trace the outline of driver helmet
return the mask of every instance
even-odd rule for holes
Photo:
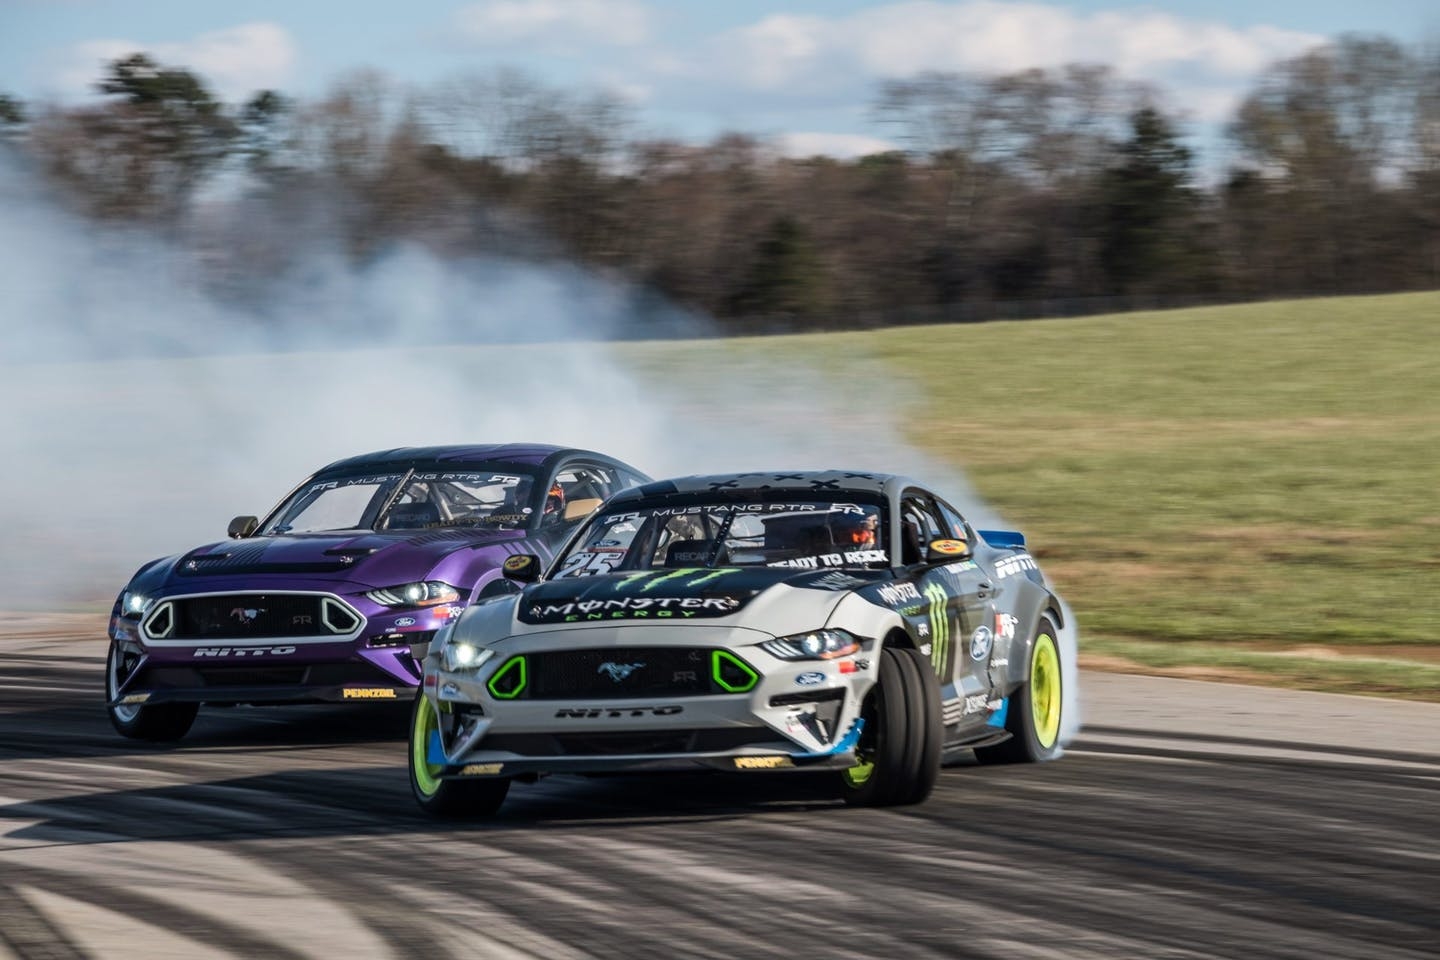
[[[557,517],[562,516],[566,505],[565,493],[559,481],[555,481],[547,494],[543,512],[546,517]]]
[[[866,513],[861,515],[847,515],[844,529],[842,533],[842,546],[854,549],[874,549],[876,542],[876,533],[878,526],[878,514]]]

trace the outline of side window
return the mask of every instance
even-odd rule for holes
[[[964,540],[970,544],[973,550],[973,539],[968,525],[958,512],[948,504],[943,501],[935,501],[947,530],[944,536]]]
[[[950,538],[951,534],[946,533],[931,498],[917,491],[907,493],[902,500],[901,511],[902,563],[908,565],[921,562],[924,558],[926,545],[932,540]]]
[[[573,463],[562,467],[558,472],[547,496],[543,524],[561,523],[577,521],[589,515],[618,488],[615,469],[595,464]]]

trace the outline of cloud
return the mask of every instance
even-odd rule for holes
[[[874,78],[909,76],[924,70],[1000,73],[1079,62],[1113,64],[1124,76],[1161,81],[1171,68],[1188,67],[1219,78],[1240,78],[1279,58],[1292,56],[1324,41],[1321,35],[1262,26],[1244,28],[1142,8],[1122,8],[1082,15],[1055,4],[1003,3],[990,0],[950,3],[919,0],[870,8],[838,18],[773,15],[724,36],[717,46],[729,50],[724,59],[750,86],[769,90],[809,82],[814,74],[842,69]]]
[[[284,87],[289,80],[298,57],[296,46],[284,27],[268,22],[253,22],[201,34],[188,40],[152,43],[126,39],[102,38],[78,44],[67,52],[55,78],[59,94],[73,96],[91,93],[109,61],[137,52],[145,52],[165,66],[185,67],[201,76],[223,100],[240,100],[260,89]]]
[[[616,46],[636,46],[650,40],[652,27],[649,11],[645,6],[632,0],[486,0],[463,8],[456,13],[455,22],[466,40],[481,45],[506,45],[519,42],[568,47],[577,43]]]

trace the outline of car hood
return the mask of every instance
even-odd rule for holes
[[[805,606],[805,619],[812,629],[824,622],[824,616],[845,592],[890,576],[886,571],[795,570],[762,568],[678,569],[612,574],[555,580],[532,585],[515,599],[516,626],[632,621],[669,623],[727,618],[770,620],[779,608]]]
[[[170,569],[169,582],[177,584],[200,578],[229,578],[252,575],[337,576],[352,582],[382,586],[425,575],[441,558],[457,552],[523,538],[523,531],[490,531],[467,528],[397,532],[351,531],[279,535],[218,542],[196,548],[177,558]]]

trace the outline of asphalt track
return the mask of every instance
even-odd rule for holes
[[[950,766],[928,804],[889,811],[847,809],[808,777],[554,778],[515,789],[498,819],[467,825],[436,823],[417,814],[405,783],[403,705],[204,711],[191,736],[174,748],[133,744],[113,734],[99,705],[104,643],[76,630],[0,636],[0,958],[177,957],[862,958],[1432,958],[1440,955],[1440,706],[1081,672],[1085,728],[1061,761],[1033,767]]]

